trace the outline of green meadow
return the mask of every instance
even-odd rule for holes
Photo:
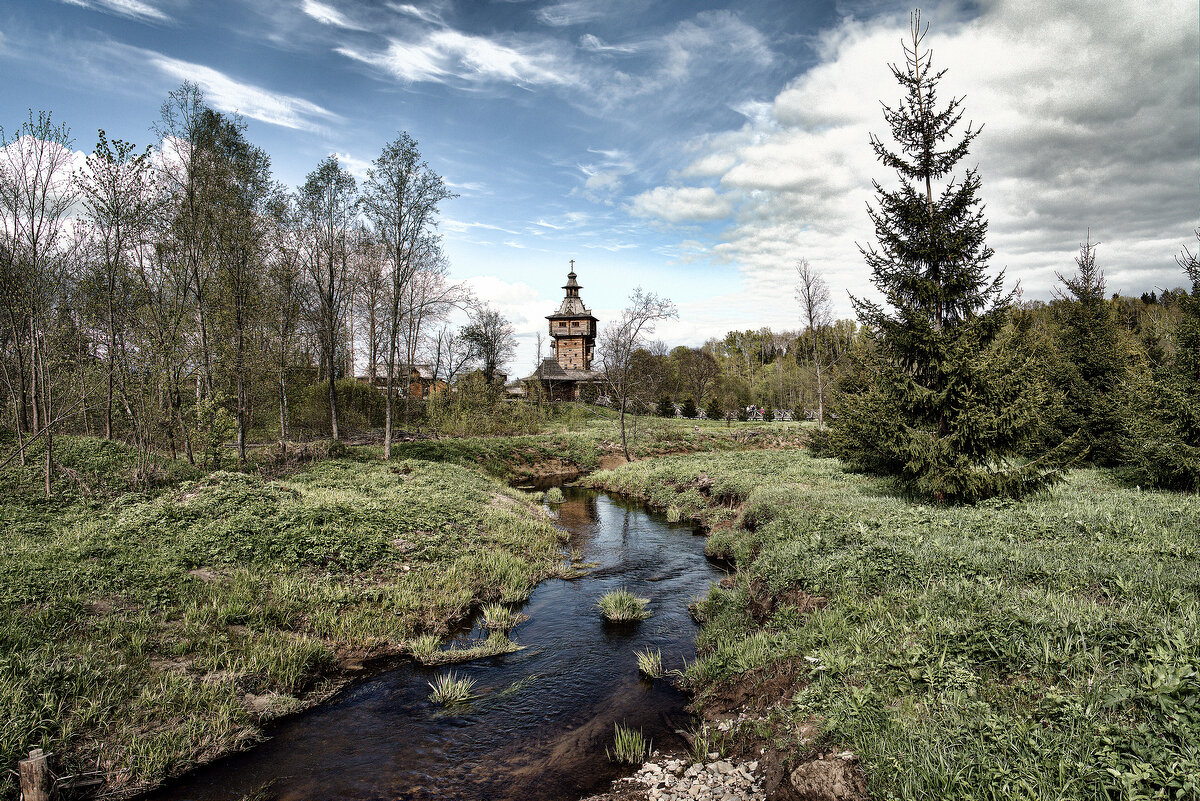
[[[883,480],[845,472],[835,460],[813,458],[801,450],[673,455],[591,475],[586,483],[635,497],[713,528],[707,551],[736,565],[736,577],[697,602],[700,658],[684,671],[701,710],[733,712],[732,698],[760,711],[722,737],[722,749],[755,753],[764,746],[786,754],[791,766],[819,755],[850,752],[865,778],[869,796],[877,799],[1196,798],[1200,791],[1200,497],[1142,490],[1118,482],[1105,470],[1077,470],[1050,493],[1021,502],[992,502],[971,506],[928,505],[900,497]]]

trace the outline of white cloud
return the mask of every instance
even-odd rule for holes
[[[710,221],[728,217],[732,211],[733,205],[730,198],[719,195],[712,187],[657,187],[635,197],[632,202],[631,211],[635,216],[656,218],[672,223],[679,223],[689,221]]]
[[[319,120],[336,122],[341,119],[338,115],[304,99],[267,90],[253,85],[241,83],[212,68],[171,58],[151,51],[134,51],[141,53],[149,64],[176,80],[194,81],[203,88],[207,101],[219,110],[239,113],[247,117],[288,128],[313,131],[320,130]]]
[[[155,6],[141,0],[60,0],[60,2],[81,7],[144,21],[167,22],[173,21],[168,15]]]
[[[996,270],[1006,267],[1010,287],[1019,278],[1028,296],[1047,297],[1056,270],[1072,270],[1071,254],[1090,226],[1111,291],[1139,293],[1155,286],[1176,286],[1180,279],[1170,257],[1193,236],[1200,168],[1195,152],[1200,106],[1197,6],[1184,0],[1158,0],[1133,8],[1120,0],[1106,0],[1078,8],[1050,0],[989,0],[974,20],[932,26],[928,39],[937,67],[949,69],[939,88],[940,101],[965,94],[966,117],[987,125],[959,170],[979,166]],[[896,103],[902,92],[886,65],[903,58],[899,43],[908,23],[891,18],[865,22],[850,20],[823,34],[817,48],[823,59],[776,96],[767,114],[751,105],[745,127],[695,140],[690,163],[671,175],[671,184],[652,188],[635,198],[630,211],[672,223],[727,218],[729,227],[712,246],[710,259],[734,265],[742,274],[744,291],[764,308],[776,304],[785,318],[793,262],[803,255],[821,269],[835,290],[840,314],[851,313],[843,291],[869,295],[868,274],[854,243],[874,241],[864,205],[873,201],[872,179],[895,187],[896,176],[876,161],[867,141],[871,131],[889,138],[878,102]]]
[[[565,0],[553,5],[543,7],[537,13],[537,18],[544,24],[555,27],[563,27],[576,25],[600,19],[604,17],[607,12],[605,5],[588,0]]]
[[[334,154],[337,158],[340,166],[344,168],[360,181],[367,179],[367,172],[372,166],[372,162],[367,160],[355,157],[348,153],[335,152]]]
[[[506,83],[518,85],[567,85],[576,81],[570,72],[550,50],[531,46],[523,48],[516,44],[506,44],[494,39],[467,34],[448,27],[425,32],[419,39],[411,41],[392,39],[385,50],[380,52],[362,51],[346,46],[336,48],[336,52],[382,70],[403,81],[443,83],[456,80],[472,83]]]
[[[442,219],[441,224],[446,230],[457,233],[464,233],[473,229],[492,230],[519,236],[520,232],[492,224],[477,222],[469,222],[452,219]]]
[[[593,34],[585,34],[580,37],[579,43],[582,49],[592,52],[600,53],[629,54],[635,53],[645,48],[636,44],[615,45],[606,43]]]
[[[404,3],[388,3],[387,6],[396,12],[416,18],[426,22],[440,22],[440,16],[434,12],[427,8],[421,8],[412,4]]]
[[[350,30],[367,30],[361,26],[351,21],[337,9],[316,0],[303,0],[302,5],[303,12],[320,23]]]

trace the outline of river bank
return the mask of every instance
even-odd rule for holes
[[[486,601],[520,602],[539,581],[573,570],[562,558],[562,535],[536,503],[504,482],[577,475],[614,461],[611,426],[596,425],[541,435],[402,443],[391,463],[379,461],[376,447],[351,448],[342,459],[262,465],[275,479],[229,472],[208,473],[162,459],[149,466],[150,487],[134,481],[139,455],[116,443],[64,436],[59,442],[60,473],[54,500],[41,498],[36,464],[0,475],[0,517],[5,558],[0,568],[0,706],[13,711],[0,737],[0,758],[11,767],[35,747],[54,753],[54,770],[88,794],[126,795],[259,740],[267,723],[319,702],[378,662],[429,648]],[[759,428],[660,420],[644,427],[639,451],[771,446],[804,437],[799,427]],[[0,795],[13,792],[13,778],[0,777]]]
[[[1049,797],[1072,799],[1186,797],[1197,795],[1200,688],[1200,501],[1195,496],[1138,490],[1099,470],[1077,470],[1054,492],[1021,503],[997,502],[958,508],[910,502],[878,479],[844,472],[836,461],[812,458],[801,450],[669,456],[593,474],[583,483],[636,498],[711,528],[707,552],[735,564],[737,573],[694,607],[704,626],[698,640],[699,657],[684,676],[700,715],[728,726],[719,738],[725,759],[759,761],[768,798],[817,797],[800,790],[836,765],[836,781],[870,797],[908,798]]]

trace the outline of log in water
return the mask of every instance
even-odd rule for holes
[[[264,796],[281,799],[570,799],[597,792],[627,769],[611,764],[604,753],[612,743],[614,722],[642,729],[657,747],[681,744],[674,730],[688,725],[683,696],[664,679],[651,682],[638,677],[635,650],[660,648],[665,669],[678,668],[693,657],[696,628],[686,608],[724,574],[703,555],[704,540],[687,525],[672,525],[634,505],[584,490],[567,489],[567,500],[557,508],[559,523],[571,533],[570,546],[598,565],[584,578],[572,581],[552,580],[539,585],[522,611],[531,618],[510,635],[527,650],[447,668],[404,666],[353,685],[322,706],[285,720],[270,729],[270,741],[188,774],[152,796],[155,801],[233,801],[270,785]],[[602,593],[623,587],[650,600],[651,617],[640,624],[613,627],[603,622],[596,604]],[[450,712],[429,702],[428,682],[450,669],[476,680],[476,701]]]

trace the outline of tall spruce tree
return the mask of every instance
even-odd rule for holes
[[[1141,413],[1130,415],[1130,430],[1125,453],[1131,477],[1143,484],[1170,489],[1200,492],[1200,250],[1196,255],[1186,248],[1177,259],[1191,290],[1174,293],[1174,303],[1179,307],[1179,316],[1172,332],[1174,346],[1172,358],[1154,366],[1153,379],[1140,388],[1132,403]]]
[[[895,476],[903,490],[915,495],[952,502],[972,502],[992,496],[1018,497],[1048,485],[1060,475],[1060,452],[1029,460],[1017,459],[1017,447],[1037,413],[1037,387],[1029,361],[997,341],[1013,295],[1003,290],[1003,273],[991,279],[985,272],[993,251],[985,243],[987,226],[978,192],[981,180],[974,169],[947,180],[981,130],[969,125],[960,136],[953,132],[963,116],[960,97],[939,108],[935,91],[944,71],[934,72],[918,10],[911,16],[911,39],[904,43],[905,64],[890,68],[906,94],[896,107],[882,107],[897,146],[895,150],[873,135],[870,141],[878,159],[897,173],[901,187],[888,191],[876,182],[877,206],[868,208],[879,246],[859,247],[888,306],[854,297],[855,309],[869,336],[864,381],[837,403],[835,424],[823,446],[854,467]]]
[[[1087,451],[1087,458],[1101,466],[1114,466],[1120,458],[1122,422],[1117,394],[1121,380],[1127,368],[1128,358],[1122,352],[1117,320],[1105,295],[1105,282],[1102,270],[1096,265],[1096,245],[1090,242],[1090,231],[1088,240],[1080,245],[1080,255],[1076,258],[1077,272],[1073,275],[1056,274],[1064,288],[1054,290],[1057,298],[1052,308],[1057,326],[1057,344],[1061,357],[1053,368],[1054,384],[1063,390],[1064,402],[1055,424],[1065,435],[1078,430]]]

